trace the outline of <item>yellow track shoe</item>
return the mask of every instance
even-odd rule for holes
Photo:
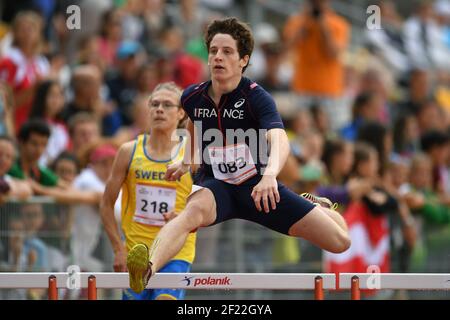
[[[129,283],[130,287],[133,291],[137,293],[141,293],[145,289],[152,274],[152,270],[151,268],[152,264],[149,260],[149,252],[148,247],[144,244],[136,244],[129,252],[127,256],[127,267],[129,274]]]
[[[302,193],[301,196],[307,200],[313,203],[332,210],[336,210],[338,206],[338,204],[337,203],[333,203],[327,198],[323,197],[319,197],[314,195],[310,193]]]

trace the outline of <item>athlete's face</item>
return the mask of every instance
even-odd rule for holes
[[[210,44],[208,59],[208,63],[212,79],[222,81],[241,76],[242,74],[242,70],[247,64],[250,56],[246,55],[244,57],[240,58],[237,46],[237,42],[233,39],[231,35],[218,33],[213,38]]]
[[[153,93],[151,98],[149,102],[150,114],[150,126],[151,130],[170,130],[172,131],[176,129],[180,120],[184,118],[184,113],[183,109],[179,107],[180,101],[179,102],[180,97],[177,93],[166,89],[162,89]]]

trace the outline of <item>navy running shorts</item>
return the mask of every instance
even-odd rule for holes
[[[269,213],[257,210],[251,194],[259,179],[253,183],[247,184],[235,185],[224,182],[207,175],[198,174],[194,176],[194,184],[201,187],[208,188],[214,195],[216,203],[216,210],[217,216],[215,221],[212,225],[232,219],[241,219],[251,221],[283,234],[288,235],[289,228],[301,219],[313,209],[315,205],[295,193],[278,181],[278,189],[280,197],[280,202],[276,204],[276,210],[270,209]]]

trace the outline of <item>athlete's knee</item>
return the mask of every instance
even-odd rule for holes
[[[215,218],[215,205],[214,196],[211,191],[207,190],[198,191],[199,196],[190,200],[186,207],[186,214],[185,218],[189,220],[198,227],[199,226],[206,226],[214,222]]]
[[[346,251],[351,245],[351,240],[347,231],[339,230],[334,236],[332,243],[327,250],[333,253],[341,253]]]
[[[211,223],[209,217],[211,214],[212,207],[208,206],[202,205],[202,203],[198,201],[195,201],[195,202],[189,205],[186,209],[186,214],[185,218],[188,220],[197,227],[207,225]]]

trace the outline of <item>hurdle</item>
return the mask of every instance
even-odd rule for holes
[[[157,288],[164,288],[196,290],[230,290],[249,289],[272,290],[314,290],[314,300],[324,300],[324,290],[335,289],[336,279],[335,274],[313,274],[291,273],[178,273],[157,273],[150,281],[147,286],[148,289]],[[48,288],[48,300],[58,300],[58,288],[69,288],[68,282],[76,276],[80,289],[88,288],[88,300],[97,300],[97,289],[129,289],[129,278],[128,273],[90,273],[82,272],[70,275],[66,273],[0,273],[0,289],[23,288]]]
[[[351,291],[351,300],[360,300],[361,297],[360,292],[365,289],[372,290],[394,289],[413,290],[450,290],[450,274],[413,273],[399,274],[401,273],[341,273],[339,276],[339,289],[346,289]]]
[[[408,274],[388,273],[339,273],[339,287],[336,286],[336,274],[278,273],[156,273],[147,286],[148,289],[161,288],[196,290],[238,290],[243,289],[258,290],[313,290],[315,300],[324,300],[324,290],[333,290],[337,289],[350,290],[351,294],[351,300],[361,300],[360,290],[374,290],[395,289],[414,290],[450,290],[450,274],[412,273]],[[88,290],[88,300],[97,300],[97,289],[129,289],[129,282],[128,273],[91,273],[83,272],[70,275],[66,273],[0,273],[0,289],[16,289],[43,288],[48,289],[48,300],[58,300],[58,289],[69,288],[69,281],[77,277],[78,288]]]

